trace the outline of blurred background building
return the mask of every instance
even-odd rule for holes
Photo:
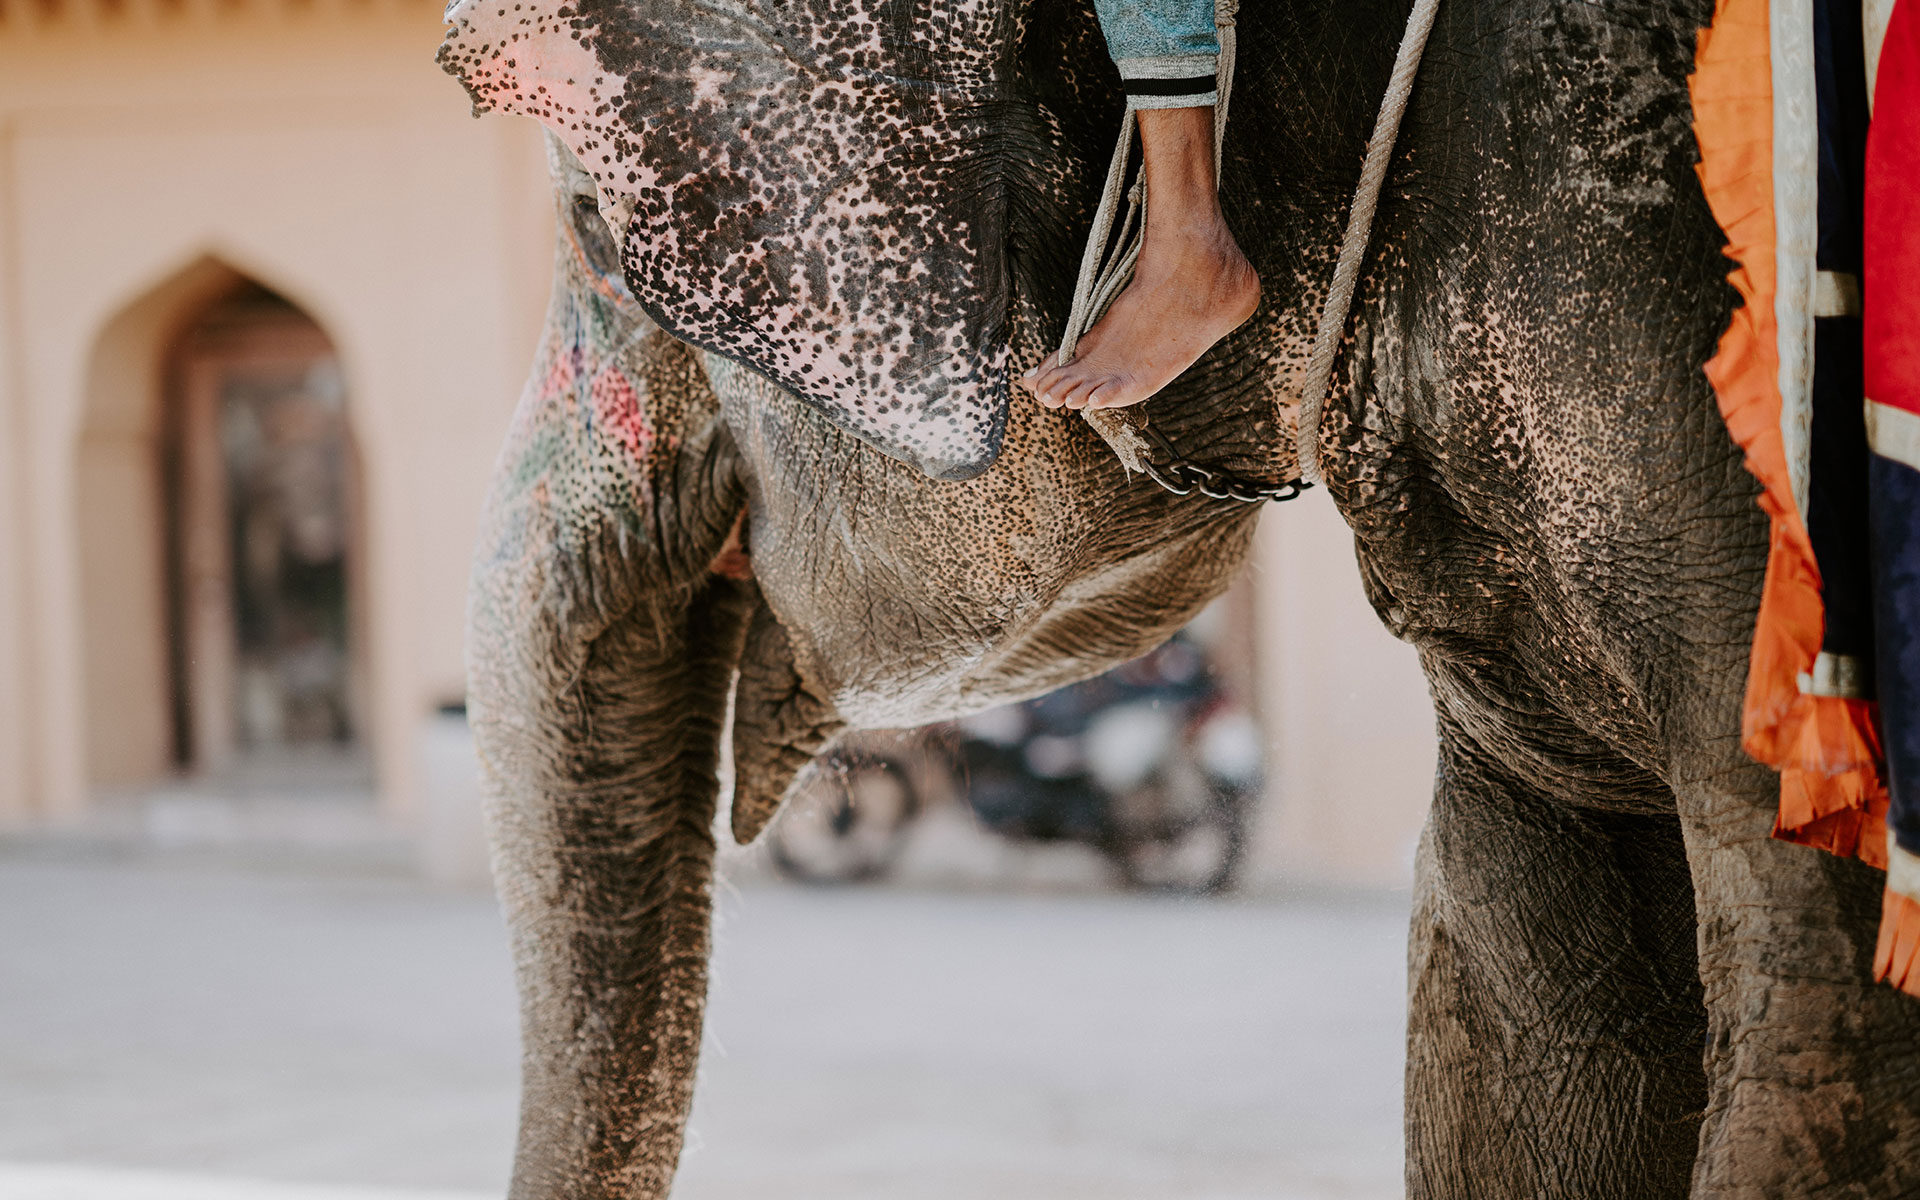
[[[432,874],[459,879],[480,871],[470,760],[459,734],[467,555],[492,459],[532,351],[547,292],[550,228],[542,152],[531,122],[470,119],[461,90],[434,67],[440,8],[426,0],[0,0],[0,829],[136,827],[168,812],[230,823],[260,811],[296,834],[358,820],[409,840]],[[1266,765],[1240,881],[1256,891],[1298,883],[1403,884],[1432,778],[1431,718],[1413,652],[1388,637],[1362,599],[1348,534],[1321,492],[1267,513],[1249,577],[1225,603],[1234,634],[1224,674],[1257,710]]]

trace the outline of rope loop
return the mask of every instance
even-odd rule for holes
[[[1303,377],[1296,427],[1297,478],[1281,484],[1262,484],[1193,464],[1180,456],[1165,437],[1145,424],[1133,428],[1166,456],[1162,463],[1141,460],[1148,477],[1177,496],[1197,491],[1217,499],[1286,500],[1322,478],[1319,451],[1319,427],[1342,333],[1350,313],[1360,267],[1370,243],[1373,223],[1386,173],[1440,0],[1415,0],[1366,152],[1332,282]],[[1144,239],[1147,199],[1143,172],[1127,186],[1139,110],[1130,97],[1083,258],[1056,361],[1071,362],[1079,339],[1096,323],[1132,278]],[[1214,170],[1218,184],[1236,60],[1238,0],[1214,0],[1218,45],[1214,126]],[[1115,433],[1095,424],[1125,462],[1135,457],[1114,441]]]

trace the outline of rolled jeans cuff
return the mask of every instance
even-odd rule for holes
[[[1162,109],[1214,105],[1217,101],[1216,80],[1217,54],[1209,53],[1130,57],[1115,59],[1125,90],[1133,107],[1137,109]]]

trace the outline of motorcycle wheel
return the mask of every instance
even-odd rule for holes
[[[1131,889],[1189,895],[1216,895],[1231,889],[1244,847],[1244,798],[1231,790],[1213,790],[1202,811],[1187,818],[1123,830],[1106,848],[1126,885]]]
[[[904,847],[907,831],[920,809],[920,800],[904,767],[882,756],[832,757],[817,767],[811,784],[789,801],[790,810],[782,815],[771,832],[770,854],[775,867],[786,877],[809,884],[842,884],[874,881],[887,875]]]

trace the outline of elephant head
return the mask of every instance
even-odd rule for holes
[[[1017,162],[1043,158],[1051,136],[1009,102],[1018,20],[1006,0],[920,0],[853,11],[841,0],[799,0],[770,13],[759,3],[457,0],[440,62],[466,85],[478,111],[497,109],[538,118],[592,174],[634,299],[659,325],[682,340],[740,362],[810,403],[845,430],[938,479],[970,478],[992,463],[1003,439],[1009,392],[1007,217]]]

